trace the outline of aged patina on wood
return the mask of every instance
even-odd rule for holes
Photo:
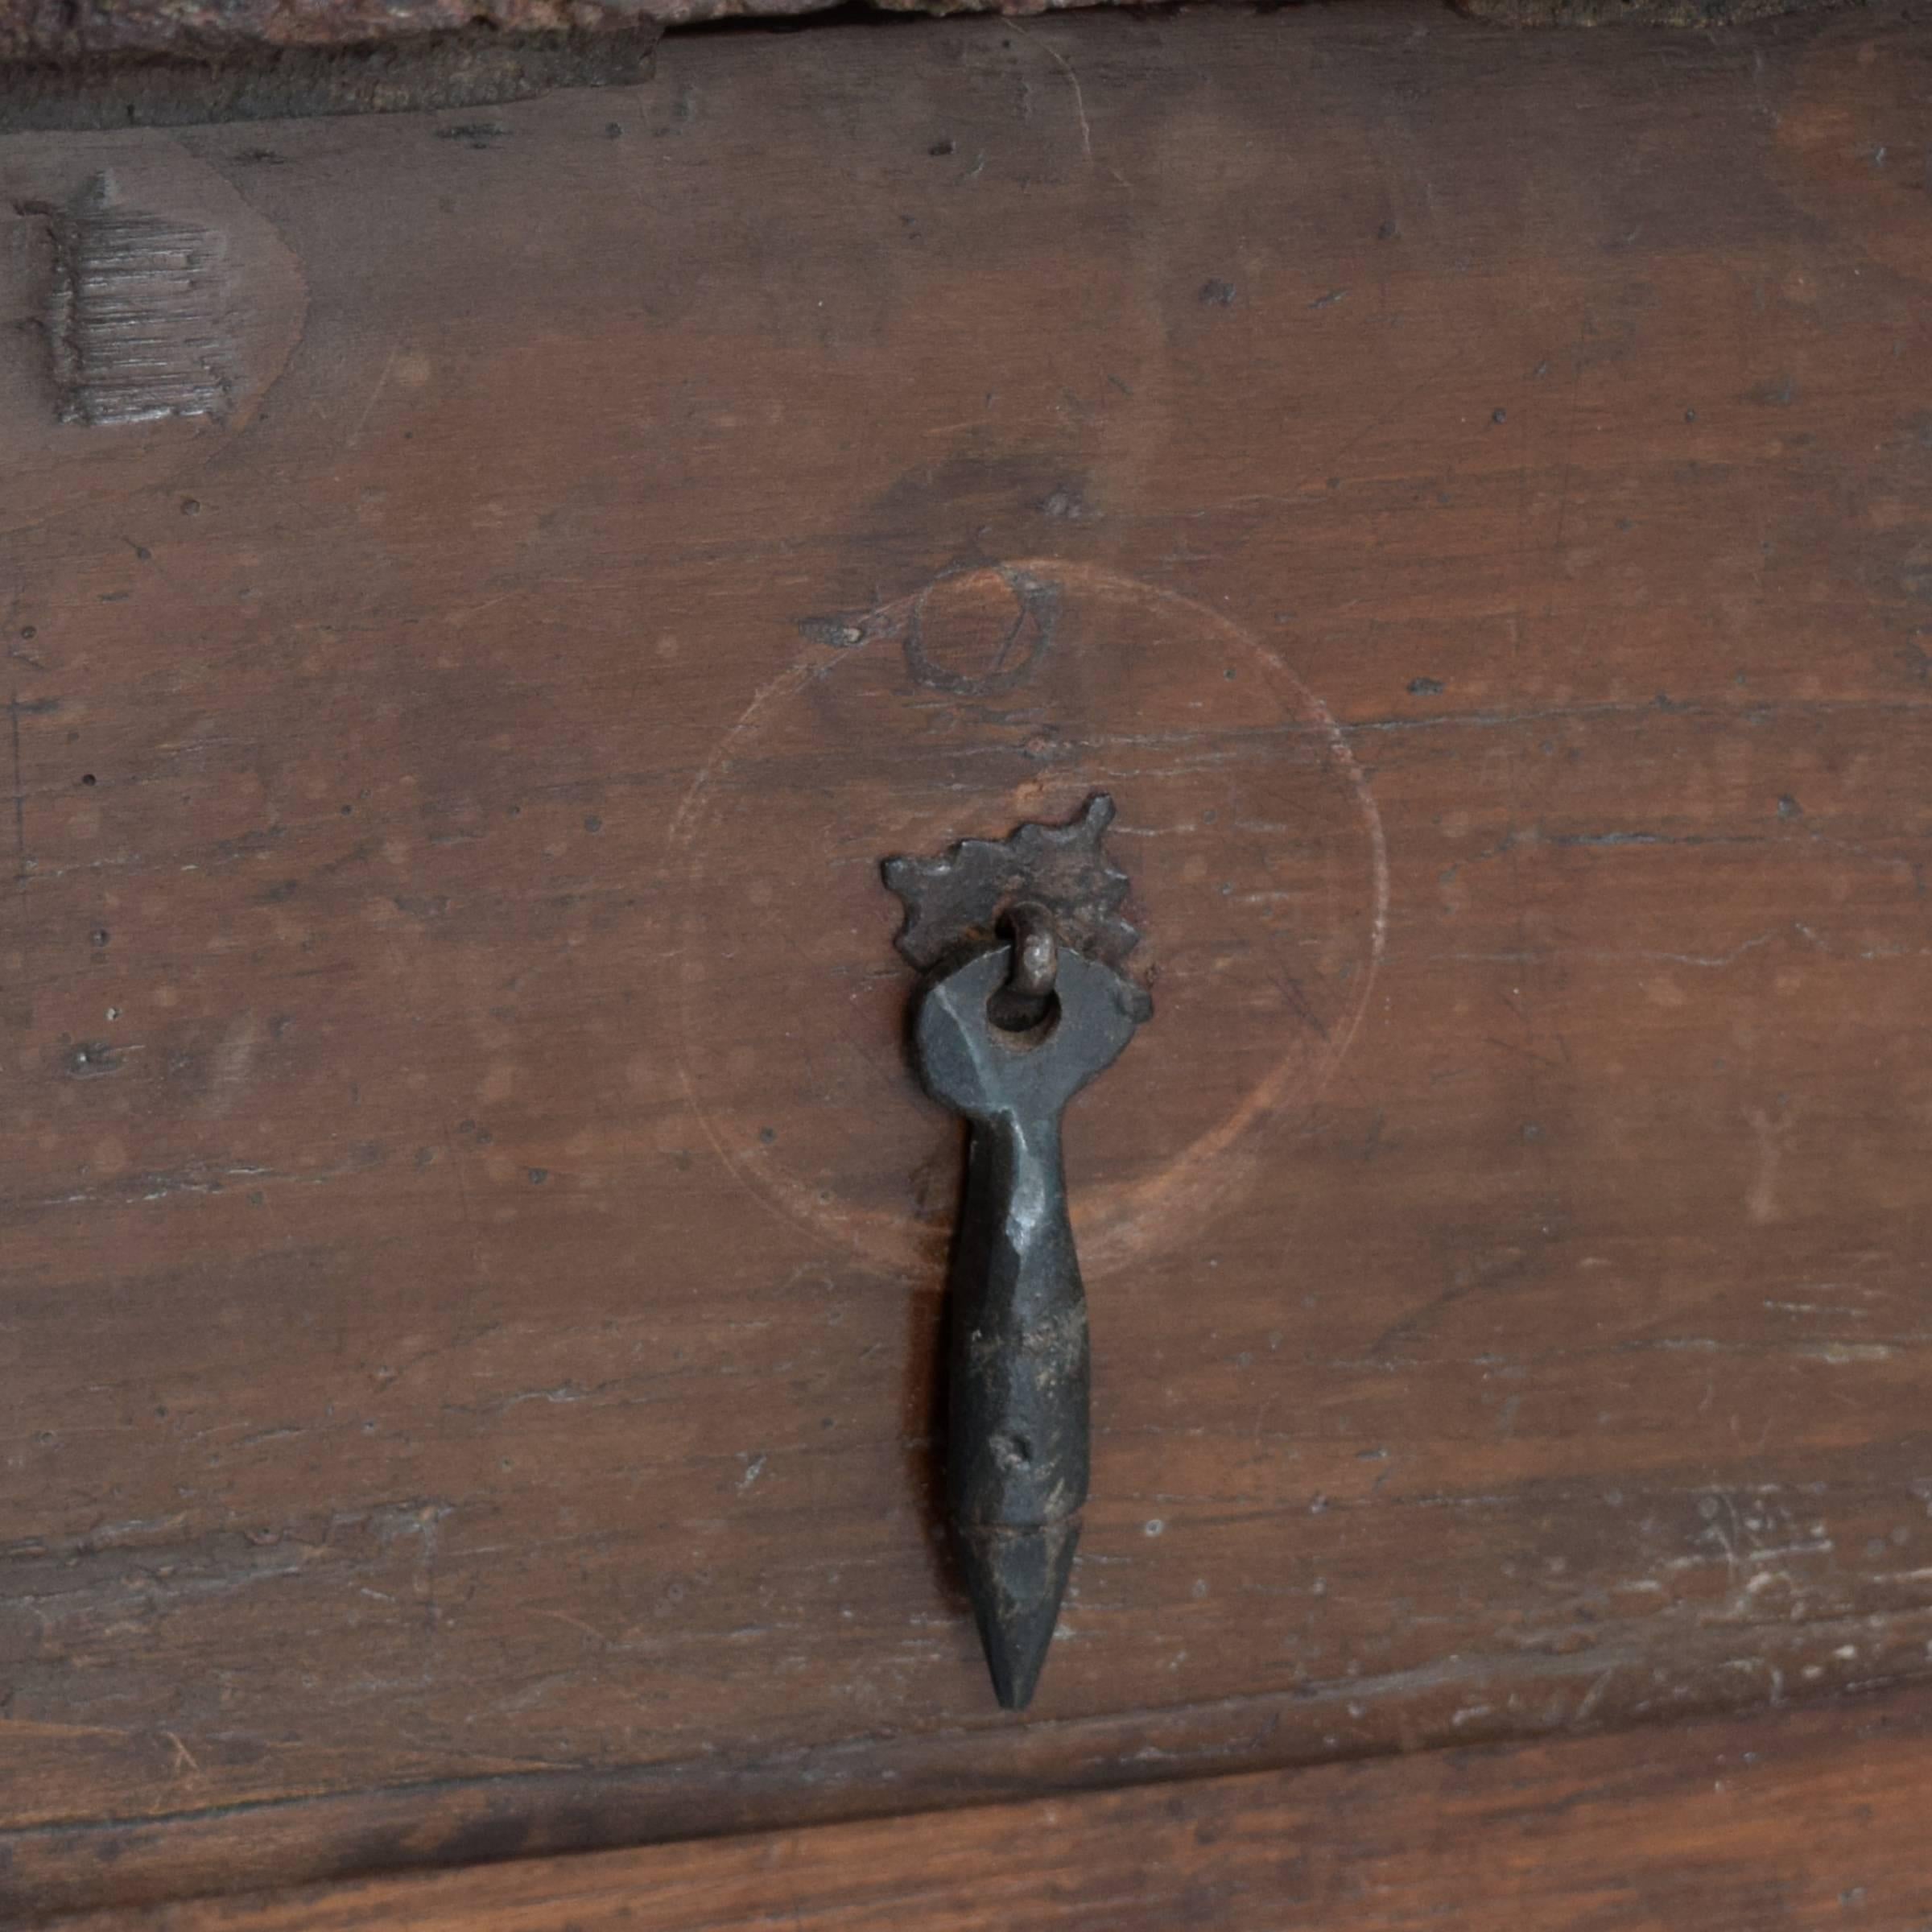
[[[664,30],[755,20],[806,20],[853,0],[0,0],[0,134],[28,129],[117,129],[365,112],[401,112],[493,105],[559,89],[629,85],[648,79],[654,44]],[[1709,28],[1840,4],[1842,0],[1456,0],[1471,15],[1534,28],[1653,23]],[[1123,0],[862,0],[881,16],[985,11],[1025,17]]]
[[[836,7],[841,0],[0,0],[0,61],[57,66],[137,58],[209,64],[307,49],[343,52],[477,45],[510,35],[531,42],[592,43],[604,37],[627,38],[643,23],[671,27],[738,19],[807,15]],[[1822,0],[1615,0],[1615,13],[1607,0],[1465,0],[1472,9],[1542,23],[1662,16],[1684,25],[1710,25],[1818,6]],[[981,10],[1028,16],[1105,3],[1108,0],[871,0],[881,12],[952,14]]]
[[[1,460],[13,883],[5,944],[6,1440],[0,1571],[4,1914],[1650,1721],[1918,1678],[1932,1631],[1924,1407],[1932,444],[1926,423],[1925,37],[1882,8],[1711,38],[1506,35],[1431,10],[975,23],[667,43],[652,85],[463,115],[10,139]],[[1027,1722],[995,1712],[938,1525],[933,1374],[958,1128],[917,1093],[900,1037],[910,985],[877,858],[1068,814],[1095,788],[1115,796],[1161,1015],[1069,1121],[1096,1348],[1094,1491],[1055,1658]],[[104,423],[64,403],[52,331],[62,254],[85,266],[137,256],[180,398],[217,371],[210,412]],[[85,399],[130,374],[101,330],[64,365]],[[1057,587],[1044,617],[1015,605],[1014,573]],[[140,251],[191,235],[193,269]]]
[[[1932,1775],[1932,1701],[1923,1691],[1568,1740],[1207,1779],[820,1828],[299,1890],[252,1901],[200,1901],[87,1920],[64,1932],[745,1932],[775,1925],[848,1932],[1678,1932],[1684,1927],[1919,1927],[1932,1912],[1932,1878],[1921,1851],[1923,1794]]]

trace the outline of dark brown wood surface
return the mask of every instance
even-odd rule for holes
[[[1932,1875],[1922,1852],[1923,1795],[1932,1777],[1932,1703],[1921,1693],[1573,1740],[1214,1779],[896,1819],[323,1888],[275,1897],[193,1903],[68,1922],[68,1932],[752,1932],[753,1928],[822,1927],[852,1932],[1678,1932],[1715,1927],[1913,1932],[1932,1919]]]
[[[452,115],[0,143],[10,328],[0,351],[11,891],[0,955],[6,1294],[0,1312],[0,1898],[13,1913],[1689,1715],[1922,1676],[1932,1637],[1932,1443],[1926,1427],[1932,568],[1925,31],[1885,7],[1728,36],[1512,37],[1424,9],[976,24],[678,43],[650,88]],[[935,1525],[932,1373],[958,1129],[913,1091],[881,857],[1070,810],[1096,785],[1115,794],[1159,1011],[1068,1125],[1096,1347],[1095,1492],[1061,1639],[1026,1723],[997,1712]],[[162,376],[59,309],[60,274],[133,251]],[[153,381],[213,413],[123,420]],[[1051,621],[1018,621],[1019,577],[1054,587]]]

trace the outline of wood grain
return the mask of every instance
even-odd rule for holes
[[[1923,1676],[1932,1627],[1932,1456],[1925,1426],[1932,521],[1922,31],[1886,7],[1734,35],[1524,39],[1419,9],[979,24],[679,42],[650,88],[452,116],[0,143],[50,203],[107,167],[134,207],[161,150],[208,171],[277,238],[234,258],[233,305],[296,304],[250,262],[299,264],[302,335],[253,415],[64,430],[33,332],[7,331],[6,398],[56,456],[6,473],[5,703],[12,881],[0,966],[6,1297],[0,1323],[0,1901],[14,1913],[231,1887],[1656,1719]],[[956,1127],[919,1100],[899,1053],[905,982],[877,860],[1067,809],[1097,784],[1117,797],[1159,1013],[1068,1124],[1075,1192],[1093,1239],[1096,1453],[1080,1567],[1032,1719],[1000,1717],[935,1527],[932,1376]],[[1064,592],[1032,682],[997,687],[999,568],[1026,562]],[[34,313],[34,236],[20,217],[7,285]]]
[[[1762,1926],[1916,1932],[1932,1913],[1919,1823],[1932,1761],[1932,1701],[1921,1693],[1612,1737],[1220,1779],[869,1823],[506,1866],[69,1922],[66,1932],[747,1932],[759,1927],[836,1927],[839,1932],[1752,1932]]]

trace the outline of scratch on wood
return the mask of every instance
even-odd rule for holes
[[[20,704],[17,688],[10,694],[9,708],[14,786],[13,802],[16,846],[16,886],[24,887],[28,871],[24,833],[24,801],[20,724]]]
[[[119,206],[110,176],[97,173],[66,206],[27,203],[21,212],[43,217],[52,249],[52,268],[43,316],[60,417],[67,422],[96,426],[225,414],[233,385],[233,345],[222,314],[224,241],[220,233]]]
[[[1084,89],[1077,72],[1069,60],[1052,44],[1014,21],[1011,30],[1040,46],[1063,72],[1070,84],[1084,157],[1090,165],[1096,163],[1092,130],[1086,107]],[[1125,188],[1131,184],[1115,169],[1110,167],[1105,171],[1117,184]]]

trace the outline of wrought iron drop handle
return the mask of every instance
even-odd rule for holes
[[[914,1061],[927,1092],[970,1123],[967,1175],[950,1283],[947,1494],[956,1547],[1001,1704],[1022,1709],[1030,1699],[1051,1641],[1078,1538],[1089,1466],[1088,1321],[1061,1158],[1060,1117],[1069,1100],[1117,1059],[1151,1009],[1144,991],[1113,965],[1062,942],[1063,928],[1106,934],[1101,943],[1122,952],[1139,936],[1117,915],[1127,881],[1100,858],[1098,841],[1113,809],[1102,796],[1070,828],[1026,827],[1001,844],[968,840],[943,861],[890,861],[886,876],[908,903],[907,939],[962,867],[985,876],[976,900],[983,914],[945,947],[919,997],[911,1035]],[[1075,881],[1087,898],[1055,915],[1051,866],[1013,864],[1029,843],[1059,856],[1084,841],[1092,858]],[[986,882],[1037,895],[985,906]]]

